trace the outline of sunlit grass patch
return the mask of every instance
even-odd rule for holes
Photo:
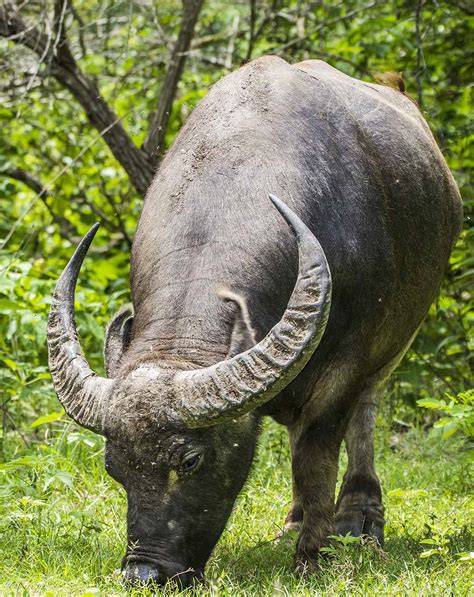
[[[470,494],[470,474],[467,455],[461,442],[440,443],[421,432],[412,431],[395,437],[386,429],[380,430],[377,452],[378,468],[384,489],[387,523],[385,549],[381,550],[372,544],[345,544],[341,541],[321,560],[319,573],[303,579],[293,573],[295,534],[274,542],[291,502],[291,478],[287,443],[284,430],[273,423],[266,423],[250,479],[238,500],[235,510],[207,568],[207,585],[187,593],[199,595],[468,595],[472,587],[472,565],[468,555],[474,548],[472,540],[473,500]],[[102,440],[68,423],[53,423],[54,432],[48,441],[32,446],[0,469],[2,477],[0,508],[0,549],[3,556],[0,565],[0,594],[79,595],[126,595],[119,569],[126,541],[124,492],[104,472],[102,460]],[[131,594],[144,595],[148,592],[142,589]],[[172,590],[164,588],[159,594],[170,594]],[[341,475],[345,465],[341,457]]]

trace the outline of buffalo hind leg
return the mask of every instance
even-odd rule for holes
[[[314,422],[301,432],[290,429],[290,439],[292,446],[292,462],[294,502],[286,526],[301,526],[296,549],[296,560],[297,570],[304,572],[312,572],[315,568],[320,549],[328,543],[328,536],[334,533],[334,505],[337,476],[339,452],[343,434],[337,434],[332,417],[323,417]]]
[[[348,465],[339,494],[336,505],[335,525],[337,533],[343,535],[349,533],[354,536],[368,535],[376,539],[382,547],[384,542],[384,511],[380,483],[375,471],[374,460],[374,428],[378,402],[379,392],[364,392],[357,404],[350,421],[345,436],[345,441],[348,457]]]

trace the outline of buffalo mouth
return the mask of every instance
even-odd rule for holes
[[[179,589],[184,589],[203,582],[204,577],[202,568],[185,567],[180,564],[168,561],[158,561],[154,558],[143,554],[137,555],[133,554],[124,556],[122,563],[122,574],[126,583],[135,586],[163,586],[168,584]]]

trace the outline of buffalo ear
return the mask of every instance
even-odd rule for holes
[[[233,303],[237,306],[235,317],[234,324],[231,336],[229,351],[226,358],[229,359],[251,348],[257,343],[254,329],[251,324],[246,300],[243,296],[233,292],[226,288],[218,288],[217,295],[224,301]]]
[[[106,328],[104,346],[104,360],[107,377],[111,378],[115,377],[120,364],[121,358],[126,351],[129,345],[131,337],[131,328],[133,320],[133,309],[129,304],[118,311],[112,318]]]

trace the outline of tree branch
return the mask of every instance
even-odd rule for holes
[[[63,238],[69,239],[73,236],[80,236],[76,228],[65,218],[56,214],[47,200],[51,195],[48,189],[44,186],[34,177],[26,171],[20,168],[11,168],[0,172],[0,175],[8,177],[23,183],[36,193],[38,197],[42,202],[51,216],[52,220],[59,226],[60,233]]]
[[[307,34],[301,37],[294,39],[283,45],[277,48],[273,48],[271,52],[277,55],[279,55],[285,52],[289,49],[299,45],[307,41],[317,33],[324,29],[337,23],[346,21],[356,15],[365,12],[382,4],[384,0],[375,0],[375,1],[365,6],[352,10],[341,16],[323,21],[314,29],[313,29]]]
[[[155,167],[158,162],[163,149],[164,140],[170,116],[171,109],[187,56],[194,34],[194,29],[204,0],[183,0],[183,17],[179,35],[173,50],[168,70],[162,86],[158,101],[158,108],[154,114],[147,137],[142,147],[148,158],[149,163]]]
[[[340,55],[328,52],[323,51],[319,49],[315,51],[315,57],[322,57],[327,58],[331,60],[343,62],[352,66],[355,70],[359,72],[363,75],[369,77],[371,80],[373,77],[373,73],[353,60],[347,59]]]
[[[421,110],[423,106],[423,90],[422,81],[423,75],[426,69],[426,64],[424,58],[423,50],[422,46],[421,29],[422,9],[424,0],[418,0],[415,11],[415,22],[416,44],[417,51],[416,58],[416,74],[415,74],[417,85],[417,101]]]
[[[460,0],[445,0],[445,3],[450,6],[454,8],[456,8],[463,12],[469,16],[474,16],[474,8],[471,3],[469,5],[469,1],[463,2]]]
[[[256,11],[256,0],[250,0],[250,19],[249,34],[249,38],[247,50],[245,58],[246,62],[250,60],[252,55],[253,50],[255,41],[255,29],[257,12]]]
[[[228,42],[225,63],[225,67],[227,70],[231,70],[233,65],[233,57],[235,46],[235,41],[238,35],[240,18],[237,14],[233,21],[231,34]]]
[[[56,39],[52,45],[51,37],[33,27],[27,26],[13,5],[7,2],[0,7],[0,35],[33,51],[48,65],[51,75],[74,96],[84,109],[90,123],[99,131],[105,131],[103,137],[113,154],[128,174],[133,185],[140,194],[144,196],[153,176],[153,167],[149,164],[143,151],[134,144],[114,112],[103,98],[93,80],[82,71],[76,62],[67,43],[64,27],[64,15],[66,0],[57,0],[55,4],[55,23]]]
[[[47,199],[54,199],[47,186],[42,185],[40,181],[26,171],[20,168],[10,168],[0,172],[0,176],[4,176],[18,181],[24,184],[35,192],[46,208],[55,224],[59,225],[59,232],[61,237],[73,242],[79,242],[81,235],[75,226],[68,220],[54,211]],[[102,191],[113,210],[117,219],[117,223],[110,219],[106,214],[84,195],[76,195],[70,198],[79,203],[83,203],[105,223],[110,230],[119,232],[121,237],[128,245],[131,250],[132,241],[126,230],[124,223],[111,197],[102,186]]]

